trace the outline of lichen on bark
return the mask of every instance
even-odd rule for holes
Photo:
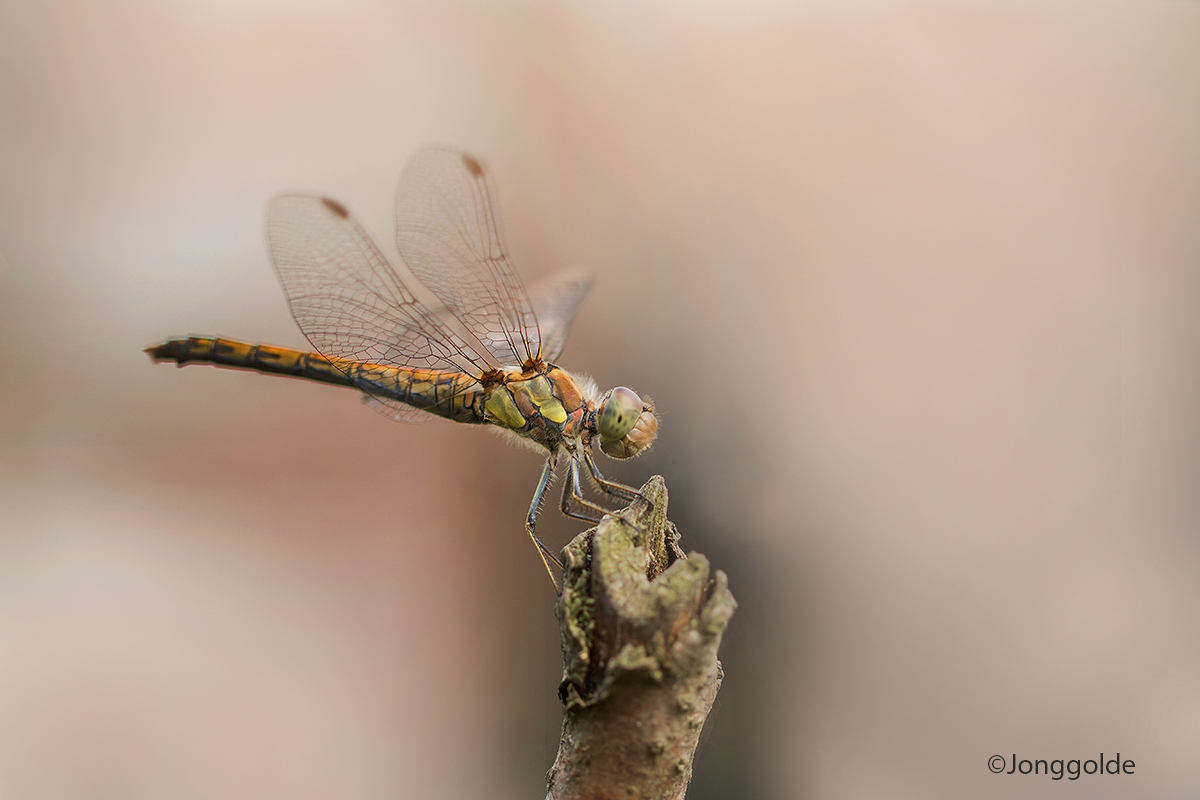
[[[712,571],[706,557],[695,552],[685,556],[678,546],[679,533],[667,518],[667,492],[663,478],[655,476],[640,490],[649,503],[639,500],[573,540],[564,550],[564,586],[556,605],[564,665],[559,694],[565,711],[558,756],[547,776],[547,800],[629,798],[663,800],[685,797],[698,738],[724,676],[716,654],[726,625],[736,606],[723,571]]]

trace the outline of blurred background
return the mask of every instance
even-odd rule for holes
[[[393,186],[408,155],[430,141],[474,151],[493,167],[515,265],[528,283],[560,267],[585,264],[598,276],[561,364],[655,398],[662,435],[649,455],[609,469],[627,483],[665,474],[683,543],[725,569],[740,605],[722,648],[727,677],[696,762],[691,798],[1191,797],[1200,792],[1200,31],[1195,3],[371,2],[2,0],[0,25],[0,798],[524,798],[541,796],[558,741],[560,660],[551,588],[521,528],[540,458],[470,426],[389,423],[346,390],[231,371],[151,365],[141,348],[173,335],[216,334],[303,348],[265,253],[262,218],[268,198],[289,187],[327,193],[352,208],[390,253]],[[988,757],[1085,759],[1120,752],[1136,774],[1067,780],[989,773]],[[542,534],[557,549],[583,527],[547,512]]]

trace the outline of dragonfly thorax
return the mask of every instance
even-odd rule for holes
[[[652,402],[641,398],[629,388],[616,387],[601,396],[589,378],[578,379],[552,363],[539,371],[512,370],[504,373],[502,379],[485,388],[484,411],[485,421],[552,451],[565,444],[572,450],[577,439],[586,447],[598,437],[601,450],[611,457],[619,459],[631,458],[648,449],[656,437],[658,425]]]
[[[548,449],[555,450],[566,440],[577,438],[581,429],[581,423],[592,405],[579,385],[569,373],[552,364],[546,364],[543,369],[536,371],[514,370],[505,373],[502,381],[485,388],[484,412],[486,421],[501,427]]]

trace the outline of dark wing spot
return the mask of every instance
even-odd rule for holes
[[[473,157],[467,154],[462,155],[463,164],[472,177],[477,180],[483,177],[483,167],[480,162]]]
[[[321,201],[327,209],[340,218],[345,219],[349,217],[349,213],[347,209],[337,201],[327,197],[321,197]]]

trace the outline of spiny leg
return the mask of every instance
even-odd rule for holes
[[[557,558],[540,540],[536,535],[534,531],[537,516],[556,464],[557,452],[552,450],[546,461],[527,515],[526,528],[529,536],[537,548],[546,570],[557,592],[560,590],[560,586],[550,565],[551,561],[561,571],[562,565]]]
[[[582,451],[583,459],[593,481],[601,491],[631,501],[639,499],[645,502],[647,506],[651,505],[651,501],[634,488],[605,478],[600,471],[590,448]]]
[[[561,496],[561,509],[563,514],[572,518],[594,523],[598,522],[606,515],[612,513],[602,507],[585,499],[582,495],[579,479],[578,455],[572,452]],[[580,506],[591,511],[590,514],[572,510],[570,501],[574,501]]]

